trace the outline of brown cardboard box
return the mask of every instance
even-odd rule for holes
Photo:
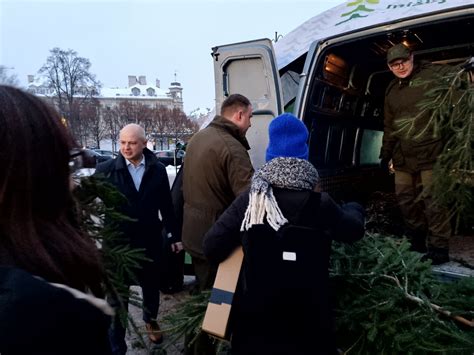
[[[202,329],[212,335],[222,338],[227,338],[227,329],[233,298],[236,288],[243,259],[243,252],[242,247],[238,246],[230,255],[227,259],[220,263],[211,295],[203,322]]]

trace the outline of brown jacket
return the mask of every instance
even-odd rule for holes
[[[183,181],[184,207],[182,238],[185,248],[192,256],[204,258],[202,247],[203,237],[217,219],[239,194],[248,188],[253,172],[253,168],[247,150],[250,148],[246,139],[240,132],[237,126],[222,116],[216,116],[209,126],[194,135],[188,145],[185,158]]]

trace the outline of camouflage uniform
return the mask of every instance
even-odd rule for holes
[[[438,205],[434,204],[430,188],[432,180],[432,170],[438,156],[442,152],[444,144],[443,137],[435,136],[430,121],[430,112],[422,112],[417,106],[424,98],[425,92],[431,89],[430,84],[419,85],[415,82],[429,80],[451,69],[451,67],[421,63],[414,67],[412,74],[408,77],[403,79],[396,78],[388,85],[385,96],[384,117],[384,135],[380,158],[387,160],[392,159],[395,171],[395,192],[408,229],[407,233],[412,239],[415,249],[420,249],[424,246],[426,235],[428,234],[427,243],[428,249],[438,248],[448,250],[451,227],[447,211]],[[401,124],[403,119],[407,119],[406,123],[410,124],[411,130]]]

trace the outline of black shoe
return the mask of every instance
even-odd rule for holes
[[[424,261],[431,260],[432,265],[439,265],[450,261],[449,255],[449,251],[448,249],[440,248],[429,248],[429,250],[421,259],[421,261]]]

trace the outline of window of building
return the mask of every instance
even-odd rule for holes
[[[155,96],[155,90],[152,88],[148,88],[147,91],[148,96]]]
[[[132,88],[132,95],[135,96],[139,96],[140,94],[140,89],[136,88]]]

